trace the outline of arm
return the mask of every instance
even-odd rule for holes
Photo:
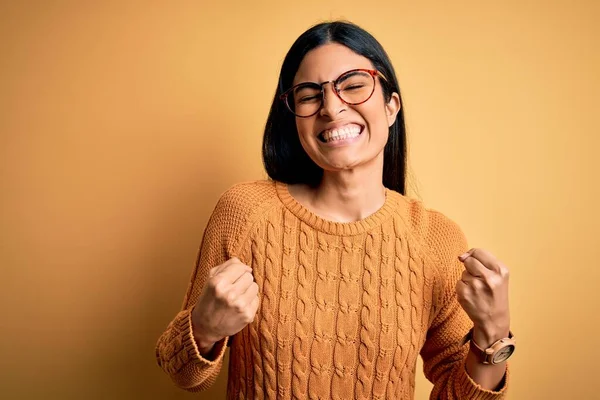
[[[171,322],[156,344],[156,356],[158,364],[171,378],[178,387],[191,391],[205,390],[213,384],[221,368],[228,339],[227,337],[216,343],[207,343],[192,322],[192,311],[207,280],[210,270],[214,267],[223,263],[235,253],[235,238],[242,223],[239,213],[233,212],[230,196],[225,193],[218,202],[210,218],[204,233],[195,268],[190,280],[181,310]]]
[[[509,337],[510,316],[508,304],[508,268],[496,259],[492,254],[482,249],[472,249],[458,257],[465,267],[460,280],[456,285],[456,290],[458,301],[474,323],[474,327],[470,341],[480,349],[490,348],[496,341]],[[476,382],[488,389],[493,389],[501,385],[506,367],[506,362],[494,365],[484,365],[477,355],[477,351],[472,348],[467,360],[467,370]]]
[[[478,384],[483,388],[490,390],[500,390],[504,385],[504,379],[507,369],[507,363],[505,362],[493,365],[486,365],[482,363],[472,351],[469,351],[466,362],[466,369],[469,376]],[[483,349],[490,347],[496,341],[509,336],[508,329],[505,334],[496,335],[497,339],[487,339],[489,340],[478,339],[477,331],[473,333],[473,340]],[[480,344],[485,343],[484,346]]]
[[[425,375],[434,384],[431,399],[465,400],[494,399],[504,399],[508,382],[508,376],[505,363],[493,366],[487,366],[480,363],[474,354],[470,352],[468,345],[462,345],[463,338],[474,324],[459,303],[456,290],[457,284],[461,279],[465,268],[458,257],[467,250],[466,240],[460,228],[453,222],[438,213],[432,213],[426,240],[435,252],[434,258],[440,268],[439,278],[441,282],[441,291],[435,310],[436,314],[430,326],[424,346],[421,352],[424,362]],[[474,330],[474,340],[481,346],[488,345],[487,340],[494,339],[493,335],[501,335],[505,332],[485,331],[478,328]]]

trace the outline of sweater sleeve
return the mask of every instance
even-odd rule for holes
[[[226,338],[215,345],[210,358],[203,357],[200,353],[193,335],[191,316],[191,312],[203,288],[209,270],[236,255],[237,240],[244,224],[246,215],[243,211],[243,198],[238,191],[230,189],[222,195],[209,219],[203,235],[195,267],[191,277],[181,310],[168,325],[165,331],[158,340],[156,347],[156,356],[158,364],[170,377],[177,386],[183,389],[194,392],[208,389],[215,381],[220,371],[229,338]]]
[[[421,351],[421,355],[423,359],[425,376],[435,385],[429,398],[448,400],[496,400],[505,398],[508,381],[508,369],[498,391],[487,390],[478,385],[468,374],[466,370],[466,359],[469,349],[469,345],[462,345],[463,338],[472,326],[472,322],[458,302],[455,288],[465,268],[457,257],[468,250],[466,238],[458,225],[440,213],[430,212],[427,233],[427,242],[440,269],[441,292],[434,310],[435,316],[428,331],[425,343]]]

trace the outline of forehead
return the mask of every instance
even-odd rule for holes
[[[330,43],[321,46],[308,52],[301,63],[293,81],[293,85],[303,82],[323,82],[335,79],[344,72],[352,69],[361,68],[372,69],[373,65],[369,59],[354,52],[347,47],[337,43]]]

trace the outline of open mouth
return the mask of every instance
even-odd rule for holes
[[[331,143],[340,141],[345,140],[350,140],[355,138],[361,135],[365,127],[355,124],[350,124],[342,127],[329,130],[325,130],[318,135],[319,140],[324,143]]]

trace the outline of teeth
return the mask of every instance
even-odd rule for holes
[[[350,138],[354,138],[359,136],[361,128],[357,126],[353,125],[351,126],[347,126],[332,130],[324,132],[323,137],[327,143],[328,142]]]

